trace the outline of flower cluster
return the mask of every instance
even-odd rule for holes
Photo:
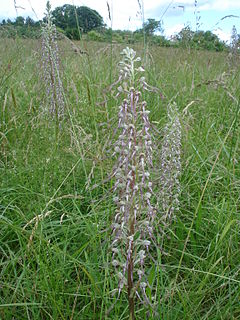
[[[174,216],[174,212],[179,211],[179,205],[180,185],[179,178],[181,170],[181,125],[177,109],[177,106],[175,104],[168,106],[168,115],[169,121],[164,129],[164,136],[162,146],[160,164],[161,162],[160,187],[160,201],[162,209],[162,216],[164,220],[170,222]]]
[[[114,171],[115,182],[114,189],[116,208],[116,212],[114,222],[112,226],[113,231],[112,252],[112,263],[115,268],[119,281],[118,293],[126,286],[128,290],[128,296],[131,300],[136,293],[141,300],[141,295],[146,302],[149,303],[145,290],[148,285],[145,274],[144,263],[149,251],[151,244],[154,240],[153,231],[153,222],[155,215],[155,211],[151,203],[151,198],[153,194],[150,172],[152,165],[152,140],[150,132],[149,112],[146,107],[148,105],[143,101],[141,89],[149,88],[144,78],[139,75],[145,70],[141,67],[136,67],[136,63],[140,62],[141,60],[132,49],[127,48],[122,51],[123,56],[123,60],[120,64],[121,67],[119,81],[121,84],[118,88],[118,95],[123,96],[123,101],[119,108],[118,119],[118,126],[119,134],[114,146],[114,156],[118,159]]]
[[[64,98],[63,87],[60,75],[59,66],[59,55],[57,41],[57,37],[56,28],[52,21],[50,7],[48,4],[47,9],[47,14],[46,16],[47,22],[43,24],[41,29],[42,33],[42,61],[43,79],[46,90],[46,98],[48,102],[48,108],[46,108],[50,113],[58,121],[63,118],[64,112]]]
[[[235,26],[235,24],[232,29],[231,40],[231,51],[235,56],[238,52],[239,43],[238,36],[239,38],[237,30]]]

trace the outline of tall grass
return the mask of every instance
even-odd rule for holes
[[[115,205],[112,199],[113,180],[109,178],[114,161],[107,151],[107,140],[115,133],[117,108],[115,100],[105,89],[110,83],[110,71],[108,67],[111,50],[98,43],[87,43],[89,56],[76,54],[64,40],[59,45],[65,72],[63,78],[68,108],[67,124],[60,133],[57,150],[55,146],[54,127],[46,124],[46,119],[39,116],[43,95],[38,79],[37,63],[40,49],[38,41],[3,39],[0,46],[1,66],[1,87],[0,168],[1,172],[0,189],[0,318],[8,319],[128,319],[128,305],[125,290],[109,314],[107,312],[115,300],[113,293],[118,284],[110,268],[111,256],[109,249],[110,228],[115,212]],[[145,91],[144,97],[150,110],[150,118],[159,137],[154,143],[160,148],[163,135],[162,129],[168,121],[167,106],[173,100],[177,104],[182,127],[182,161],[181,192],[179,199],[179,211],[157,253],[155,264],[150,262],[147,267],[147,278],[154,290],[145,292],[148,298],[157,301],[157,317],[148,313],[142,305],[137,305],[136,319],[236,319],[240,318],[239,297],[239,183],[240,179],[239,154],[239,65],[226,63],[226,54],[148,47],[151,58],[146,68],[146,81],[161,89],[164,99]],[[112,52],[113,66],[119,61],[121,46],[113,44]],[[44,214],[44,219],[39,219],[31,245],[28,245],[35,223],[28,224],[34,217]],[[138,46],[133,49],[143,56],[144,48]],[[117,78],[117,69],[113,68],[112,79]],[[154,180],[159,181],[159,173],[156,169]]]

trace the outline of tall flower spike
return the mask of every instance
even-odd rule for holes
[[[179,210],[179,196],[181,191],[180,186],[179,178],[181,171],[181,126],[178,113],[177,106],[174,104],[168,107],[168,117],[169,121],[165,127],[161,153],[160,168],[161,173],[160,180],[160,204],[162,208],[163,219],[167,222],[171,222],[172,218],[174,218],[174,213]]]
[[[149,250],[154,239],[153,232],[153,223],[155,215],[155,211],[151,203],[152,193],[153,195],[150,173],[152,165],[152,140],[150,132],[149,112],[147,109],[147,104],[142,98],[142,91],[146,88],[150,88],[141,75],[145,70],[141,67],[135,65],[142,60],[136,54],[135,50],[127,48],[122,51],[123,59],[120,63],[121,67],[119,81],[121,84],[118,88],[119,96],[124,97],[119,108],[118,119],[118,129],[119,133],[117,141],[115,143],[114,155],[117,159],[114,171],[115,182],[114,189],[114,200],[116,204],[116,212],[114,222],[112,226],[112,233],[113,239],[111,247],[112,251],[112,264],[115,269],[119,280],[118,291],[119,295],[124,287],[127,287],[130,313],[131,319],[134,319],[134,302],[135,296],[142,297],[142,300],[149,304],[146,294],[146,287],[150,287],[149,286],[145,272],[145,261],[148,257]]]
[[[49,2],[47,2],[46,22],[43,23],[41,28],[42,36],[42,65],[43,79],[46,91],[46,96],[48,108],[44,108],[55,118],[57,123],[63,118],[64,112],[64,98],[63,87],[60,75],[59,64],[59,54],[57,42],[57,35],[56,28],[52,21],[51,8]]]

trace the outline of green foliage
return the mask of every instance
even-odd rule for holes
[[[135,31],[136,34],[144,34],[144,32],[147,37],[153,36],[155,32],[163,32],[163,27],[162,29],[161,21],[158,21],[154,19],[150,18],[145,22],[144,23],[143,28],[141,28]]]
[[[55,25],[65,31],[67,36],[73,39],[79,39],[81,33],[86,33],[94,29],[99,28],[103,26],[103,19],[98,12],[85,6],[77,7],[73,5],[66,4],[56,8],[52,12],[53,17]]]
[[[147,20],[148,21],[144,23],[143,28],[143,29],[140,30],[143,30],[144,29],[145,34],[146,32],[146,35],[150,36],[154,34],[155,32],[160,31],[158,32],[163,32],[162,26],[161,25],[161,21],[157,21],[154,19],[150,18]]]
[[[1,37],[5,37],[14,38],[18,37],[29,38],[39,38],[40,36],[40,22],[38,21],[36,22],[31,18],[28,16],[25,20],[23,17],[19,16],[14,20],[16,21],[11,21],[10,19],[4,20],[3,19],[0,25],[0,31]]]
[[[103,38],[101,34],[93,30],[92,30],[88,32],[87,36],[88,40],[95,41],[103,41]]]
[[[226,44],[219,39],[217,35],[216,35],[210,31],[198,31],[194,32],[188,26],[184,28],[177,34],[176,38],[178,46],[185,48],[206,49],[204,50],[221,51],[227,49],[227,48]]]
[[[192,31],[189,26],[183,28],[171,41],[162,35],[157,35],[156,32],[163,32],[161,22],[154,19],[149,19],[145,22],[144,27],[133,32],[126,30],[112,30],[104,25],[103,19],[98,12],[85,6],[78,7],[73,5],[66,4],[60,7],[56,7],[52,12],[54,22],[59,31],[62,32],[71,39],[79,40],[83,34],[87,34],[87,39],[94,41],[102,41],[124,43],[130,44],[143,42],[145,36],[148,43],[164,47],[173,47],[190,48],[217,51],[222,51],[228,49],[225,43],[210,31]],[[0,32],[2,37],[11,37],[38,38],[40,35],[40,27],[41,21],[35,22],[32,18],[28,17],[25,19],[19,15],[13,23],[10,19],[1,21]],[[239,37],[236,30],[233,29],[234,33],[234,41],[232,40],[232,46],[238,47]]]
[[[79,40],[82,33],[87,33],[92,30],[96,30],[104,26],[103,19],[97,11],[89,8],[85,6],[77,7],[73,5],[64,4],[63,6],[55,8],[52,12],[52,16],[55,24],[58,29],[65,33],[66,36],[70,38]],[[25,19],[19,15],[13,23],[9,18],[6,22],[5,18],[0,25],[0,31],[2,36],[9,37],[16,37],[16,36],[32,38],[39,37],[40,33],[40,29],[41,21],[35,22],[32,18],[28,17]],[[42,20],[45,21],[45,18]]]
[[[25,26],[17,26],[6,24],[8,25],[0,26],[0,36],[3,38],[12,38],[14,39],[19,37],[22,38],[30,38],[35,39],[33,38],[38,38],[41,36],[40,27],[41,26],[28,27],[24,25]]]
[[[167,39],[163,36],[161,36],[153,35],[151,39],[150,40],[151,43],[162,47],[170,47],[171,45],[171,44],[170,40]]]
[[[201,31],[199,31],[195,33],[193,38],[193,42],[198,43],[197,48],[211,50],[220,51],[224,51],[222,50],[226,49],[226,44],[225,46],[224,42],[220,41],[217,35],[214,34],[210,31],[205,31],[207,32]]]
[[[25,25],[29,27],[33,27],[35,25],[35,21],[30,17],[28,16],[25,21]]]
[[[25,20],[22,16],[18,16],[15,21],[15,25],[18,26],[23,26],[25,22]]]
[[[177,41],[179,42],[182,47],[188,47],[191,42],[193,38],[194,33],[190,28],[188,25],[187,27],[183,28],[176,36]]]

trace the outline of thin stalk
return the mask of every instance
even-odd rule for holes
[[[56,88],[54,75],[53,70],[53,66],[50,58],[52,54],[50,48],[49,49],[49,57],[50,73],[51,81],[53,88],[53,95],[55,107],[54,109],[55,113],[55,131],[56,147],[57,145],[59,130],[59,121],[58,108],[57,99]]]
[[[129,318],[130,320],[134,320],[135,318],[135,310],[134,312],[135,307],[134,303],[133,284],[133,271],[134,267],[133,262],[133,243],[132,241],[130,245],[131,247],[129,248],[131,253],[129,262],[128,267],[128,293],[129,311]],[[129,236],[134,236],[134,219],[132,219],[130,227],[130,231]]]
[[[128,292],[129,314],[129,320],[134,320],[135,318],[135,307],[134,298],[135,296],[133,292],[134,283],[133,282],[134,267],[133,252],[133,240],[130,244],[130,248],[127,249],[130,250],[130,258],[128,266]],[[129,233],[129,237],[134,237],[135,231],[135,226],[134,207],[134,203],[133,203],[131,208],[130,209],[130,220]],[[135,98],[135,94],[134,93],[132,97],[131,106],[133,111],[134,119],[134,127],[136,124],[136,111],[134,107]],[[130,185],[131,191],[132,195],[133,193],[136,180],[135,174],[136,173],[132,172],[132,180]],[[134,144],[134,148],[136,148],[136,131],[134,128],[134,138],[133,142]],[[136,166],[136,157],[134,157],[134,166]]]
[[[143,37],[144,53],[144,66],[146,63],[146,39],[145,24],[144,9],[144,1],[142,0],[142,17],[143,33]]]

